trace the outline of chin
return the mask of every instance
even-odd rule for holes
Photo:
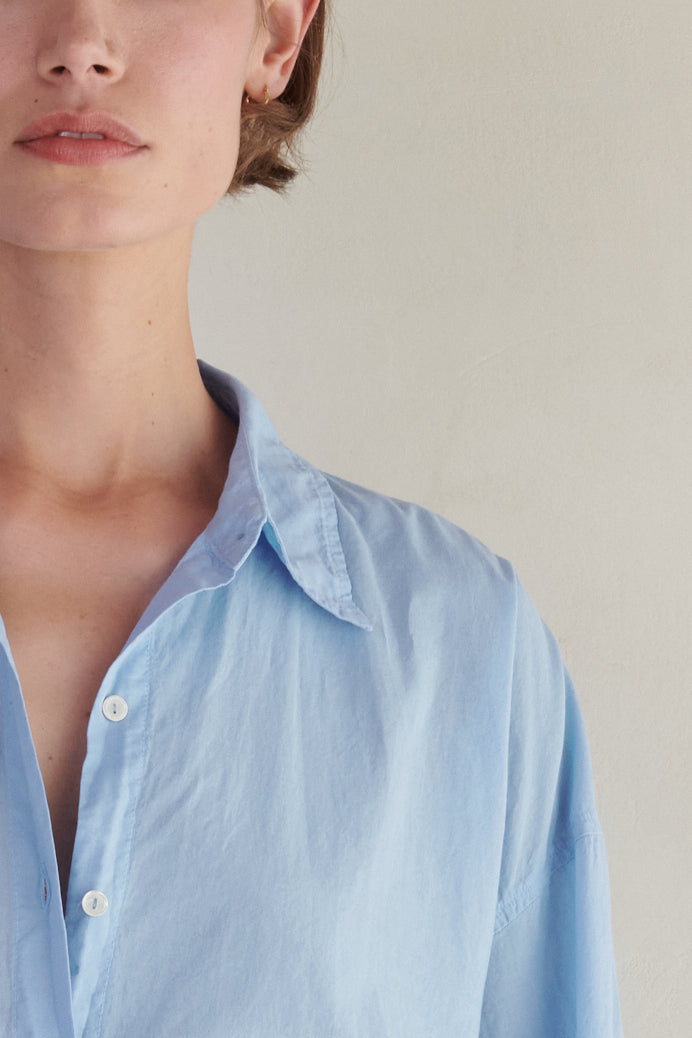
[[[59,207],[54,207],[44,219],[35,209],[25,220],[18,219],[16,211],[10,221],[0,219],[0,241],[23,248],[47,252],[93,252],[135,248],[139,245],[150,244],[158,239],[166,239],[181,227],[180,218],[158,219],[151,212],[138,214],[125,207],[109,211],[100,210],[89,212],[61,211]]]

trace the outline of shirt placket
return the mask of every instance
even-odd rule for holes
[[[147,758],[150,675],[150,634],[148,630],[130,644],[108,671],[94,705],[88,728],[87,751],[82,773],[78,825],[71,868],[66,915],[75,1035],[99,1035],[107,991],[107,981],[120,914],[127,887],[132,840],[138,802]]]

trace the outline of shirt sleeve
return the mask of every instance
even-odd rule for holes
[[[507,767],[507,811],[495,928],[485,986],[480,1038],[622,1038],[611,933],[609,884],[605,849],[595,807],[590,760],[583,723],[576,697],[553,638],[543,625],[522,588],[518,584],[516,631]]]

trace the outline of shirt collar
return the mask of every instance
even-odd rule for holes
[[[239,423],[238,435],[229,466],[229,473],[214,517],[205,532],[205,538],[216,556],[235,571],[242,564],[262,533],[295,581],[312,600],[338,618],[367,630],[372,629],[368,619],[356,604],[338,526],[336,499],[332,488],[324,475],[281,443],[272,424],[256,397],[240,381],[199,360],[200,373],[208,392],[219,406]]]

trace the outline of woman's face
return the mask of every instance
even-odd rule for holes
[[[45,250],[108,249],[154,239],[183,228],[190,229],[199,215],[211,208],[225,192],[236,164],[243,90],[247,83],[256,97],[261,77],[264,31],[258,32],[256,0],[1,0],[0,15],[0,241]],[[28,125],[53,113],[76,113],[101,112],[126,123],[142,144],[124,154],[98,154],[118,150],[65,138],[64,145],[20,143]],[[89,148],[97,152],[82,161]]]

